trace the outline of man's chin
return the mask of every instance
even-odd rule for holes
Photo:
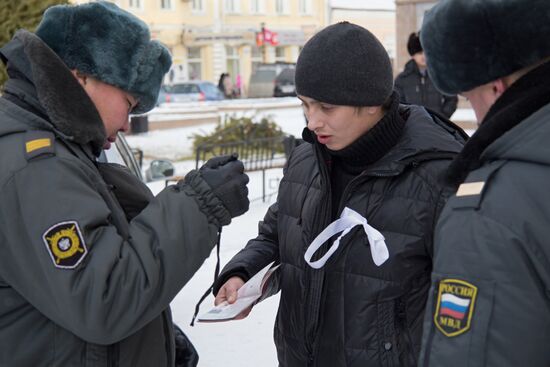
[[[110,141],[106,141],[104,145],[103,144],[103,149],[106,150],[107,150],[111,148],[111,143]]]

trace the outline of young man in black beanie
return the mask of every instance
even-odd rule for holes
[[[430,297],[426,311],[420,365],[425,366],[550,367],[550,244],[549,240],[550,204],[550,26],[550,2],[546,0],[487,0],[483,1],[441,0],[425,17],[422,36],[430,72],[437,87],[445,93],[460,93],[468,98],[480,123],[479,127],[449,168],[448,179],[459,188],[446,205],[436,229],[434,267]]]
[[[401,106],[393,90],[390,60],[383,46],[367,29],[344,22],[325,28],[306,43],[298,59],[296,70],[296,88],[308,120],[303,136],[307,143],[295,148],[285,168],[276,203],[271,206],[259,228],[259,235],[230,261],[215,284],[216,304],[226,301],[235,302],[237,289],[250,277],[273,261],[281,264],[278,275],[281,297],[275,328],[275,341],[280,366],[377,366],[386,365],[415,366],[421,338],[421,325],[431,270],[432,230],[449,189],[441,179],[441,174],[462,147],[464,140],[460,130],[417,106]],[[249,308],[240,317],[248,315]],[[328,238],[335,242],[324,243]]]
[[[399,94],[401,103],[415,104],[426,107],[445,116],[445,117],[450,118],[457,108],[458,98],[456,95],[445,95],[438,91],[433,84],[428,73],[425,56],[420,41],[419,35],[415,32],[410,34],[407,44],[407,49],[411,59],[407,62],[403,71],[397,77],[395,81],[395,88]]]
[[[108,179],[97,157],[115,141],[118,132],[128,130],[128,114],[146,112],[154,107],[162,79],[172,62],[168,50],[152,39],[145,23],[110,2],[97,1],[77,6],[55,6],[47,9],[35,34],[21,29],[0,51],[0,57],[7,66],[8,76],[0,102],[0,366],[21,367],[57,366],[138,367],[175,366],[176,354],[169,304],[209,255],[216,242],[220,228],[248,209],[246,182],[242,162],[228,157],[207,162],[201,169],[187,174],[185,180],[167,188],[155,197],[144,187],[144,205],[131,203],[145,208],[131,212],[120,198],[123,187],[144,185],[124,169],[119,170],[119,185]]]

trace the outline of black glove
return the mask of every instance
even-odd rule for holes
[[[174,333],[175,341],[176,356],[175,365],[177,367],[196,367],[198,364],[199,356],[196,350],[190,340],[176,324],[173,324]]]
[[[249,208],[248,189],[246,185],[249,181],[248,177],[244,172],[244,166],[242,162],[237,160],[238,156],[236,153],[229,156],[221,156],[212,158],[205,163],[199,170],[199,174],[212,190],[215,195],[220,199],[232,218],[240,215],[246,212]]]

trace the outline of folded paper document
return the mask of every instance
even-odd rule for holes
[[[214,307],[202,315],[197,318],[198,322],[212,322],[232,320],[248,307],[252,305],[260,302],[271,295],[275,294],[278,290],[278,281],[274,281],[276,277],[270,280],[274,272],[280,265],[272,267],[273,263],[270,263],[251,278],[237,291],[237,300],[232,304],[224,302]]]

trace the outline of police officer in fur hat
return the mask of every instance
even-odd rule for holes
[[[308,121],[303,133],[304,143],[294,149],[288,161],[275,204],[269,209],[259,228],[258,236],[230,261],[215,284],[216,303],[235,302],[238,290],[246,280],[273,261],[279,264],[279,286],[281,297],[274,333],[279,365],[284,367],[313,366],[415,366],[418,355],[431,266],[433,226],[450,189],[442,180],[442,174],[452,158],[461,150],[464,140],[459,128],[418,106],[401,106],[393,87],[391,63],[385,49],[372,33],[358,25],[344,22],[324,28],[306,43],[298,59],[296,69],[296,89]],[[238,317],[248,315],[249,309]]]
[[[0,51],[9,75],[0,104],[0,366],[174,366],[176,357],[169,303],[209,255],[221,227],[248,209],[246,182],[242,163],[233,157],[216,158],[175,185],[167,188],[155,197],[145,197],[142,207],[130,210],[120,198],[120,191],[131,175],[121,171],[116,186],[96,158],[115,141],[117,133],[128,129],[128,114],[148,112],[154,106],[163,76],[172,62],[166,47],[151,39],[146,24],[110,2],[92,2],[78,6],[55,6],[47,10],[35,34],[21,30]]]
[[[402,103],[421,105],[441,114],[449,119],[457,108],[458,99],[456,95],[445,95],[438,91],[433,84],[427,69],[426,61],[418,33],[414,32],[410,34],[407,44],[407,49],[411,59],[407,62],[403,71],[397,77],[395,81],[395,88],[398,92]]]
[[[550,180],[550,3],[546,0],[488,0],[480,1],[442,0],[425,17],[421,35],[430,73],[436,86],[444,93],[460,93],[470,100],[480,126],[448,170],[448,179],[457,186],[456,194],[449,200],[442,214],[435,233],[435,256],[431,290],[425,318],[420,365],[429,366],[550,367],[550,245],[549,239],[550,205],[549,184]]]

